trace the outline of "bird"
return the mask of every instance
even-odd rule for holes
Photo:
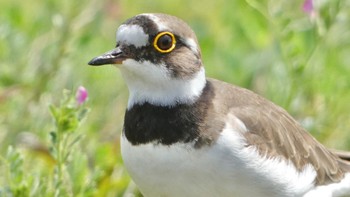
[[[144,197],[265,197],[313,197],[350,196],[350,157],[348,152],[339,152],[326,148],[313,137],[284,109],[250,90],[215,79],[206,76],[200,48],[196,35],[189,25],[178,17],[161,13],[144,13],[129,18],[118,27],[116,34],[116,48],[92,59],[88,64],[94,66],[113,64],[119,69],[129,91],[129,96],[125,112],[123,130],[121,136],[121,154],[126,169]]]

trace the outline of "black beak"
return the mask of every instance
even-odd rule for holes
[[[122,64],[123,61],[128,58],[121,50],[119,47],[116,47],[116,48],[101,55],[94,58],[90,61],[88,63],[89,65],[96,66],[104,65],[109,64]]]

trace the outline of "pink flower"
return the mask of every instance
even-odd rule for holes
[[[303,10],[305,13],[312,14],[314,11],[313,0],[305,0],[303,4]]]
[[[84,88],[86,87],[80,86],[79,87],[76,93],[76,102],[80,105],[84,103],[87,99],[88,97],[88,93],[86,89]]]
[[[304,0],[303,6],[302,10],[303,8],[304,13],[308,14],[311,20],[314,21],[315,21],[315,20],[317,16],[317,10],[315,9],[314,2],[315,4],[314,0]]]

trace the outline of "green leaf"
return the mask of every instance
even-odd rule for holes
[[[49,132],[50,139],[53,144],[56,144],[57,142],[57,135],[55,131],[50,131],[52,132]]]
[[[90,109],[87,108],[83,108],[80,112],[79,110],[78,117],[79,122],[80,121],[84,119],[87,115],[90,110]]]
[[[52,105],[49,105],[49,109],[51,113],[51,114],[56,122],[57,122],[58,119],[60,115],[59,111],[56,106]]]

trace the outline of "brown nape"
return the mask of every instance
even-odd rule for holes
[[[202,63],[200,57],[200,56],[195,55],[193,51],[189,48],[181,44],[181,45],[176,48],[170,55],[166,56],[165,56],[164,60],[165,64],[170,71],[173,78],[182,79],[186,80],[187,79],[193,77],[202,67]],[[187,66],[190,65],[192,66]]]
[[[340,157],[330,151],[325,147],[314,139],[309,133],[302,128],[300,124],[291,117],[285,110],[251,91],[215,80],[211,80],[214,88],[216,97],[214,103],[224,103],[220,110],[236,117],[242,121],[248,130],[248,132],[242,132],[242,135],[246,138],[247,142],[246,146],[256,148],[260,155],[269,158],[275,157],[283,159],[287,159],[293,163],[297,170],[301,171],[309,164],[313,166],[317,172],[317,176],[315,181],[316,185],[324,185],[341,181],[345,173],[350,171],[350,163],[339,158],[349,158],[344,155]]]

